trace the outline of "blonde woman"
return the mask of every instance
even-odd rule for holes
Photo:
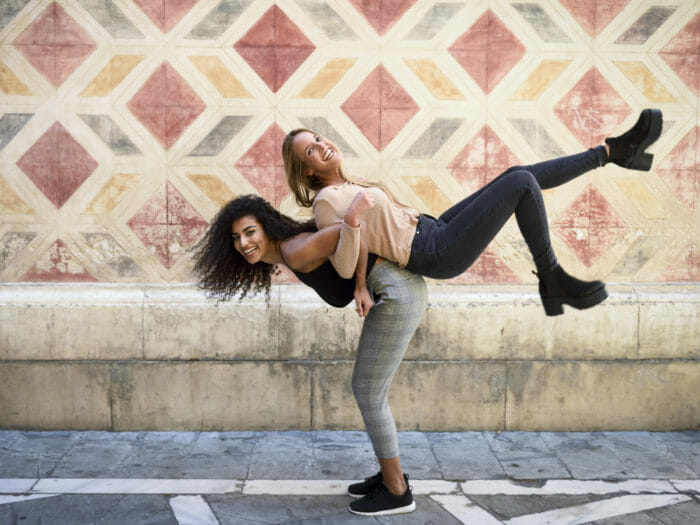
[[[352,182],[342,170],[342,152],[328,140],[309,129],[292,130],[284,139],[283,152],[287,181],[299,205],[312,207],[318,228],[340,223],[345,238],[353,239],[354,249],[329,256],[340,276],[349,277],[368,251],[395,262],[401,267],[430,278],[445,279],[457,276],[470,267],[513,214],[535,263],[541,298],[547,315],[562,315],[564,303],[581,310],[601,303],[608,296],[602,281],[586,282],[570,276],[559,265],[551,245],[547,219],[541,190],[556,187],[591,170],[612,162],[629,169],[650,170],[653,155],[644,152],[661,134],[662,116],[660,110],[643,110],[634,127],[619,137],[605,139],[607,143],[581,153],[526,166],[513,166],[479,190],[453,206],[437,218],[422,214],[399,203],[380,185]],[[361,228],[353,228],[342,221],[346,212],[357,205],[364,211]]]

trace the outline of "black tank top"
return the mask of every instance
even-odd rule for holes
[[[317,293],[324,301],[332,306],[342,308],[354,300],[354,296],[355,278],[345,279],[339,276],[329,260],[328,260],[311,272],[303,273],[292,270],[300,281],[314,289]],[[370,253],[368,258],[367,273],[368,275],[376,261],[377,256]]]

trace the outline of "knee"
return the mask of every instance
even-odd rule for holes
[[[539,185],[534,175],[529,171],[525,169],[520,169],[512,171],[508,175],[509,179],[515,183],[519,187],[530,189],[535,187],[539,188]]]
[[[352,378],[352,390],[356,401],[361,410],[369,410],[373,408],[378,408],[382,406],[386,400],[386,390],[378,386],[373,386],[373,382],[365,380],[359,374],[354,374]]]

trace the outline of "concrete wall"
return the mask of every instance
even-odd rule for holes
[[[355,348],[362,323],[351,308],[327,308],[310,289],[297,285],[275,285],[269,307],[261,297],[218,304],[187,285],[5,284],[0,285],[0,428],[141,430],[344,429],[364,428],[349,387]],[[395,379],[390,400],[399,428],[438,431],[481,429],[499,430],[700,429],[700,286],[684,285],[610,286],[611,297],[600,306],[585,312],[567,310],[563,317],[545,317],[534,286],[430,286],[430,305]]]

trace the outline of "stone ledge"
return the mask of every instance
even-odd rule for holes
[[[352,360],[362,324],[351,306],[339,309],[326,306],[311,289],[300,285],[274,285],[269,307],[262,296],[220,303],[206,298],[200,290],[188,285],[4,284],[0,286],[0,350],[0,360],[181,360],[204,359],[239,360]],[[609,286],[610,297],[600,306],[583,312],[566,308],[564,316],[545,317],[535,286],[430,286],[430,304],[407,353],[406,360],[519,360],[696,359],[700,356],[700,285],[696,284]]]
[[[238,430],[336,430],[363,429],[362,421],[351,391],[352,363],[193,362],[136,362],[120,363],[90,362],[0,362],[0,428],[56,430],[188,430],[211,431]],[[661,431],[700,429],[700,405],[695,394],[700,388],[700,361],[642,361],[622,362],[571,361],[567,362],[402,362],[390,391],[390,403],[399,429],[429,431],[497,430],[550,431],[642,430]]]
[[[46,285],[0,284],[0,428],[124,430],[224,430],[363,429],[349,382],[361,323],[351,306],[339,310],[324,305],[311,290],[299,285],[275,285],[269,307],[261,296],[217,305],[192,286],[110,285]],[[607,430],[683,430],[700,428],[700,404],[693,393],[700,391],[700,285],[611,286],[608,301],[584,313],[568,309],[563,317],[545,317],[534,286],[430,286],[430,306],[416,333],[392,386],[391,403],[399,429],[433,431],[482,430],[539,430],[562,431]]]

